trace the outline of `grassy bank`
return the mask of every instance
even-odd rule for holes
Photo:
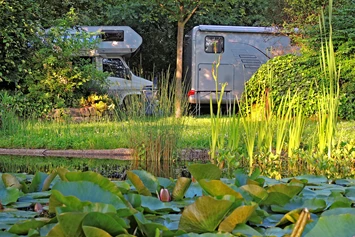
[[[105,149],[126,148],[130,148],[130,141],[128,138],[128,133],[132,132],[130,126],[133,121],[105,121],[85,123],[60,123],[52,121],[36,121],[29,120],[25,121],[17,121],[16,126],[9,131],[5,132],[0,129],[0,148],[34,148],[57,149]],[[208,148],[209,144],[210,122],[208,118],[196,118],[188,117],[185,123],[185,131],[182,135],[181,141],[177,144],[178,148]]]

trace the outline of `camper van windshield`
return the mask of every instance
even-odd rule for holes
[[[205,39],[205,52],[208,53],[223,53],[224,51],[224,38],[221,36],[206,36]]]
[[[103,70],[104,72],[108,72],[114,77],[125,78],[126,76],[126,69],[124,65],[120,59],[118,58],[114,58],[116,59],[103,59]]]

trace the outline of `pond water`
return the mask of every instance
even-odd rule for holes
[[[6,155],[0,155],[0,173],[21,173],[34,174],[38,171],[48,173],[59,167],[63,167],[70,170],[87,171],[94,171],[101,174],[106,177],[114,179],[125,179],[126,173],[127,170],[138,169],[143,169],[155,175],[155,176],[177,178],[181,176],[187,177],[190,175],[186,168],[190,163],[194,163],[196,162],[163,160],[159,162],[151,162],[139,160],[135,161],[131,160],[101,159],[89,158],[77,158],[55,157],[22,156]]]

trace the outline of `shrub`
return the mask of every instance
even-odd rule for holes
[[[324,81],[320,66],[319,55],[315,54],[307,53],[301,56],[291,55],[286,55],[274,58],[263,65],[258,70],[246,84],[247,87],[246,96],[255,100],[264,93],[265,89],[269,88],[273,96],[276,110],[282,99],[290,89],[291,94],[297,93],[303,98],[302,105],[307,116],[313,115],[317,109],[316,104],[318,95],[322,87],[320,87]],[[347,57],[339,57],[337,64],[341,66],[340,79],[340,99],[339,116],[344,119],[355,119],[355,72],[353,69],[355,66],[355,61]],[[270,85],[268,77],[270,71],[272,74],[272,81]]]

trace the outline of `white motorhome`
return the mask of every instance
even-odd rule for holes
[[[137,76],[133,74],[126,62],[124,57],[130,57],[139,48],[142,43],[142,37],[131,28],[127,26],[81,26],[76,29],[74,29],[69,33],[74,34],[79,31],[84,31],[90,33],[92,40],[100,39],[97,47],[93,50],[82,50],[81,56],[92,58],[95,63],[98,70],[110,73],[110,76],[107,78],[108,82],[108,90],[109,94],[119,97],[120,104],[124,103],[126,99],[133,95],[144,95],[150,99],[152,95],[153,86],[153,82]]]
[[[275,56],[287,53],[292,51],[289,37],[281,34],[276,28],[268,27],[221,26],[213,25],[200,25],[193,28],[190,32],[185,35],[184,56],[184,67],[187,74],[186,78],[189,82],[188,100],[190,104],[195,107],[195,112],[199,113],[202,107],[210,104],[210,98],[216,104],[216,90],[220,92],[222,83],[227,83],[223,97],[222,103],[228,105],[234,102],[236,98],[240,97],[244,89],[244,84],[263,63]],[[213,64],[217,62],[220,56],[220,64],[218,68],[218,80],[219,86],[217,90],[212,73]]]

